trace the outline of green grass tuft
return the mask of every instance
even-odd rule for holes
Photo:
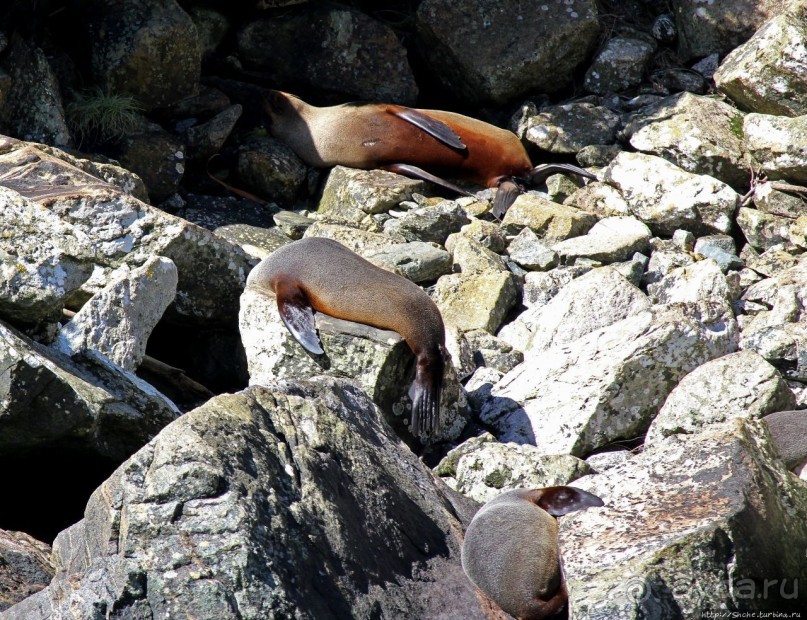
[[[67,119],[74,136],[82,142],[103,142],[118,139],[126,135],[135,129],[139,123],[141,108],[133,97],[109,92],[99,87],[86,91],[76,93],[74,100],[66,107]]]

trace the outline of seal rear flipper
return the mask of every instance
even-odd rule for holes
[[[508,209],[516,199],[522,192],[521,188],[515,183],[511,181],[503,181],[498,187],[493,203],[492,214],[498,219],[502,219]]]
[[[520,618],[528,620],[541,620],[553,617],[566,607],[568,599],[568,593],[563,583],[554,596],[546,600],[536,597],[531,606]]]
[[[444,122],[426,115],[419,111],[414,109],[400,106],[388,105],[387,111],[421,129],[436,139],[442,142],[451,148],[462,151],[466,150],[467,148],[455,131]]]
[[[307,351],[316,355],[325,353],[316,333],[313,310],[304,292],[296,285],[280,279],[275,285],[275,293],[279,314],[286,327],[298,343]]]
[[[596,507],[603,506],[604,502],[600,498],[593,494],[574,487],[566,486],[557,486],[536,490],[533,500],[536,504],[550,514],[554,516],[561,516],[574,511],[584,509],[590,507]]]
[[[543,164],[535,167],[528,173],[530,185],[538,185],[544,182],[551,175],[557,173],[568,173],[577,175],[587,179],[598,180],[595,175],[577,166],[570,164]]]
[[[422,180],[430,182],[462,195],[469,196],[474,196],[471,193],[459,187],[416,166],[409,164],[398,163],[385,166],[383,169],[413,178],[418,178]]]
[[[410,395],[412,399],[412,412],[410,424],[410,431],[414,437],[426,436],[431,438],[439,431],[440,422],[441,381],[436,381],[433,376],[418,374],[410,389]]]

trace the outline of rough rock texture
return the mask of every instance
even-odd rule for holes
[[[660,304],[683,303],[698,303],[706,301],[724,309],[730,311],[734,297],[733,291],[721,270],[715,261],[710,259],[700,261],[669,270],[660,281],[647,285],[648,294],[653,302]]]
[[[153,257],[141,267],[131,270],[125,265],[113,273],[104,289],[92,297],[70,321],[62,327],[53,346],[64,354],[71,356],[88,349],[98,351],[126,370],[135,371],[144,358],[148,338],[165,311],[176,295],[177,268],[169,258]]]
[[[219,152],[231,133],[243,110],[239,103],[223,110],[207,121],[189,128],[186,133],[185,140],[188,146],[188,158],[195,161],[206,163],[209,158]]]
[[[458,501],[390,432],[369,399],[356,388],[335,379],[321,377],[308,383],[285,383],[217,398],[179,419],[123,465],[91,497],[83,520],[58,535],[53,552],[59,571],[50,587],[6,612],[4,620],[36,620],[56,616],[83,620],[110,613],[135,619],[170,616],[226,619],[392,617],[404,612],[420,618],[485,618],[459,563],[460,535],[469,516],[466,503]]]
[[[497,429],[499,440],[537,445],[544,454],[568,453],[583,456],[617,439],[634,437],[645,430],[669,393],[686,373],[709,360],[736,350],[736,329],[733,318],[716,312],[710,316],[709,309],[680,304],[656,307],[590,333],[570,343],[554,347],[526,357],[524,362],[506,375],[494,386],[490,398],[481,411],[480,419]]]
[[[727,55],[714,77],[717,87],[742,107],[754,112],[777,115],[796,116],[807,114],[807,28],[807,9],[801,1],[793,2],[792,9],[770,20],[746,43]]]
[[[682,93],[665,99],[660,103],[647,110],[626,125],[625,132],[633,148],[665,158],[688,172],[709,175],[729,184],[741,186],[749,180],[748,163],[743,156],[743,114],[725,102],[712,98]]]
[[[137,99],[145,109],[165,107],[198,91],[201,68],[201,52],[195,24],[174,0],[122,0],[113,6],[100,0],[95,0],[86,7],[87,44],[90,48],[91,65],[95,80],[112,92],[129,94]]]
[[[637,252],[642,252],[646,250],[652,232],[645,224],[633,217],[609,217],[598,221],[586,234],[570,238],[553,245],[552,249],[557,252],[564,264],[573,264],[579,257],[598,261],[605,263],[611,263],[628,260]]]
[[[243,184],[244,188],[265,200],[293,203],[306,179],[307,167],[287,145],[271,137],[254,138],[239,148],[237,167],[238,178]]]
[[[656,46],[647,41],[617,36],[610,39],[602,50],[597,55],[587,71],[585,76],[584,87],[590,92],[603,95],[622,91],[640,84]]]
[[[600,496],[606,506],[575,513],[561,520],[559,538],[563,568],[570,596],[570,618],[591,620],[605,618],[694,618],[717,610],[783,612],[804,610],[800,591],[795,590],[807,572],[803,549],[807,541],[807,490],[797,478],[788,473],[773,452],[760,422],[735,420],[679,441],[669,440],[598,475],[574,483]]]
[[[328,374],[339,377],[351,377],[382,409],[399,432],[411,437],[404,425],[412,406],[407,392],[414,377],[414,356],[405,341],[395,332],[334,318],[320,313],[315,314],[316,327],[326,355],[320,359],[309,356],[293,338],[281,320],[274,297],[246,289],[241,298],[240,331],[249,367],[250,385],[266,385],[277,379],[301,379],[317,374]],[[465,398],[450,361],[446,370],[441,398],[441,430],[434,439],[456,439],[467,422]]]
[[[487,272],[454,274],[443,276],[438,280],[434,293],[434,300],[441,312],[446,325],[455,327],[462,331],[478,329],[494,332],[499,328],[510,309],[515,305],[517,292],[512,273],[488,271]]]
[[[390,28],[362,13],[342,7],[322,7],[312,6],[301,11],[292,11],[272,18],[255,21],[246,25],[238,34],[238,50],[245,63],[270,72],[275,83],[282,85],[301,85],[315,88],[342,102],[353,99],[393,102],[408,105],[413,104],[419,93],[406,56],[406,51]]]
[[[551,240],[560,240],[584,234],[596,223],[597,218],[581,210],[552,202],[536,193],[525,193],[518,196],[506,213],[502,221],[502,227],[508,234],[516,234],[527,226],[541,238]]]
[[[426,0],[420,4],[417,13],[419,49],[442,82],[471,101],[490,100],[502,103],[528,91],[553,92],[571,82],[573,71],[585,58],[595,43],[599,30],[599,22],[595,4],[588,0],[580,0],[572,5],[560,0],[548,0],[540,5],[520,0],[495,1],[491,0]]]
[[[795,405],[794,396],[777,370],[754,351],[739,351],[703,364],[684,377],[670,394],[651,425],[646,438],[645,446],[649,448],[662,442],[664,438],[674,434],[695,434],[709,424],[721,423],[732,418],[747,417],[759,418],[773,412],[792,409]]]
[[[617,131],[621,125],[620,116],[606,108],[585,103],[573,103],[565,105],[544,107],[538,114],[525,116],[518,124],[516,132],[519,137],[542,150],[554,153],[576,153],[589,144],[610,144],[616,141]]]
[[[807,184],[807,113],[807,107],[802,115],[795,118],[780,117],[764,114],[748,114],[743,124],[743,129],[748,150],[771,179],[784,179],[794,183]],[[807,48],[805,54],[805,70],[807,73]]]
[[[380,267],[399,274],[416,283],[435,281],[441,276],[450,273],[452,264],[451,254],[428,243],[416,241],[407,243],[390,245],[387,249],[368,252],[365,257],[371,262]]]
[[[55,442],[65,445],[80,445],[102,455],[123,460],[137,450],[180,413],[173,403],[137,377],[91,352],[72,359],[29,339],[0,322],[0,368],[3,368],[0,401],[0,453],[7,455]]]
[[[54,574],[54,568],[50,558],[51,552],[50,546],[37,540],[22,532],[0,530],[0,612],[47,586],[50,582]]]
[[[755,209],[742,206],[737,213],[736,222],[751,247],[757,250],[763,251],[786,242],[790,239],[792,219],[778,216]]]
[[[670,235],[682,227],[696,234],[727,233],[731,230],[733,213],[739,203],[739,196],[731,187],[709,176],[691,174],[658,157],[643,154],[622,152],[618,155],[602,173],[603,180],[614,184],[622,193],[633,215],[649,226],[654,233],[661,235]]]

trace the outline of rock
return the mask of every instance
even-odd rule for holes
[[[683,251],[676,247],[666,247],[661,249],[657,249],[652,252],[644,277],[643,282],[646,286],[661,281],[668,273],[677,268],[695,263],[695,259],[690,253]]]
[[[695,242],[691,249],[698,254],[704,255],[704,252],[710,252],[709,248],[715,248],[721,250],[726,253],[736,255],[736,246],[733,237],[729,235],[706,235],[698,238]],[[683,244],[681,247],[686,248]]]
[[[709,176],[691,174],[658,157],[643,154],[623,152],[618,155],[602,173],[603,181],[613,183],[622,193],[634,216],[649,226],[655,235],[671,235],[678,229],[686,229],[696,234],[727,233],[731,231],[734,212],[739,203],[739,195],[727,185]]]
[[[649,76],[653,83],[660,92],[668,93],[672,93],[684,91],[699,95],[705,94],[708,89],[708,83],[699,73],[689,69],[672,67],[655,71]]]
[[[320,359],[307,355],[291,335],[280,318],[274,297],[270,294],[260,295],[248,288],[241,297],[240,332],[248,362],[250,385],[268,385],[278,379],[301,379],[320,374],[342,377],[351,377],[387,415],[387,419],[399,433],[411,438],[402,418],[409,418],[405,411],[411,407],[408,391],[414,378],[415,360],[411,350],[398,333],[315,313],[315,324],[326,355]],[[465,399],[454,371],[449,361],[441,398],[442,426],[434,441],[455,439],[466,424]]]
[[[194,23],[197,32],[202,59],[204,61],[211,59],[224,39],[231,27],[231,22],[225,15],[215,10],[206,7],[196,6],[188,6],[187,11]]]
[[[526,274],[523,289],[523,296],[522,303],[528,308],[545,305],[558,293],[560,289],[574,278],[590,271],[590,267],[574,265],[569,267],[559,267],[547,272],[530,272]]]
[[[469,404],[474,412],[478,413],[491,396],[490,395],[493,385],[499,381],[505,373],[493,368],[483,366],[476,369],[466,383],[465,387]]]
[[[188,159],[202,163],[206,163],[208,159],[220,151],[242,113],[242,107],[239,103],[225,109],[206,122],[189,128],[186,133],[186,142],[188,146]]]
[[[595,45],[600,28],[596,5],[588,0],[579,1],[572,6],[558,2],[546,3],[535,10],[514,0],[495,3],[473,0],[454,2],[447,0],[426,0],[419,5],[417,14],[418,50],[444,85],[468,100],[505,103],[529,91],[554,92],[571,82],[574,70],[581,64]]]
[[[53,577],[55,570],[50,558],[51,550],[50,546],[31,537],[23,532],[0,530],[0,612],[47,586]]]
[[[691,232],[684,230],[676,230],[673,234],[671,240],[676,247],[685,252],[694,252],[696,243],[696,238]],[[711,235],[704,238],[724,238],[724,236]],[[732,252],[736,252],[736,249],[733,244],[733,239],[732,241]],[[727,234],[725,237],[729,237]]]
[[[385,232],[400,235],[410,241],[423,241],[439,243],[444,243],[449,234],[458,232],[469,220],[464,211],[456,202],[446,200],[433,205],[420,207],[407,212],[400,217],[388,220],[384,225]]]
[[[553,244],[552,249],[557,252],[564,264],[572,264],[579,259],[588,259],[606,263],[620,262],[629,259],[637,252],[644,252],[648,247],[651,231],[646,225],[633,217],[609,217],[597,222],[586,234]]]
[[[518,196],[506,213],[502,221],[502,227],[509,234],[517,234],[525,227],[532,229],[540,238],[550,240],[562,240],[584,234],[596,223],[597,218],[576,208],[554,203],[542,197],[536,193],[528,192]]]
[[[536,115],[526,117],[520,122],[516,132],[521,139],[534,145],[544,151],[569,154],[574,153],[591,144],[613,144],[616,140],[617,132],[622,123],[619,116],[605,107],[594,106],[587,103],[571,103],[566,105],[545,107]]]
[[[640,84],[650,60],[656,49],[655,45],[647,41],[616,36],[610,39],[602,50],[597,55],[587,71],[585,76],[584,87],[590,92],[603,95],[623,91]]]
[[[766,173],[770,179],[783,179],[795,183],[807,183],[807,154],[803,146],[807,141],[807,102],[803,115],[795,118],[789,118],[764,114],[750,114],[746,116],[743,126],[747,148]],[[805,63],[805,91],[807,91],[807,63]]]
[[[804,213],[807,206],[807,200],[801,197],[774,189],[774,184],[769,182],[758,183],[754,191],[753,197],[756,208],[770,214],[793,218],[798,218]]]
[[[798,248],[803,249],[807,248],[807,217],[801,215],[797,220],[790,225],[789,232],[789,241]]]
[[[507,272],[508,270],[505,260],[471,237],[460,234],[453,234],[446,242],[446,247],[451,252],[454,270],[464,273]]]
[[[253,138],[239,148],[237,164],[238,177],[246,189],[267,200],[278,201],[288,204],[294,202],[306,180],[307,167],[287,145],[271,137]]]
[[[323,92],[340,103],[354,99],[389,102],[407,105],[414,104],[418,94],[418,89],[407,59],[406,50],[390,27],[358,11],[338,6],[310,6],[302,9],[247,23],[237,35],[238,52],[245,64],[268,72],[274,84],[304,87]]]
[[[545,305],[532,307],[524,312],[513,322],[500,330],[498,336],[519,350],[529,354],[558,345],[570,343],[589,333],[649,309],[651,304],[645,295],[612,268],[604,267],[592,270],[568,283]]]
[[[557,266],[559,261],[558,254],[539,240],[538,236],[529,228],[524,228],[510,243],[507,252],[511,259],[525,269],[533,271],[547,271]]]
[[[0,109],[0,128],[3,132],[29,141],[61,146],[71,144],[71,136],[67,125],[57,78],[44,53],[41,49],[26,42],[19,36],[14,36],[9,49],[4,55],[0,68],[8,73],[10,84]]]
[[[737,214],[736,223],[751,246],[760,250],[764,250],[788,241],[790,236],[791,219],[767,213],[747,207],[741,207]]]
[[[283,383],[216,398],[178,420],[122,466],[90,498],[84,519],[59,535],[53,549],[59,571],[50,587],[6,612],[9,619],[43,620],[50,616],[91,618],[98,609],[119,609],[133,617],[187,617],[255,620],[274,617],[327,618],[363,617],[370,613],[392,618],[403,610],[415,617],[482,620],[485,616],[461,568],[459,535],[474,508],[440,482],[385,426],[377,409],[361,391],[343,381],[324,377],[308,382]]]
[[[436,469],[441,476],[449,476],[445,481],[462,494],[480,503],[486,503],[504,491],[522,488],[539,488],[564,485],[592,472],[584,461],[570,455],[544,455],[533,446],[487,440],[480,442],[473,438],[449,452]]]
[[[748,183],[749,175],[748,164],[744,156],[743,133],[743,114],[729,104],[714,98],[694,95],[686,92],[665,99],[658,104],[637,113],[625,127],[625,133],[634,149],[660,156],[690,173],[709,175],[731,185],[740,186]]]
[[[804,60],[807,35],[807,17],[800,2],[795,2],[790,10],[774,17],[758,30],[748,42],[738,47],[725,57],[714,77],[717,87],[742,107],[751,111],[765,114],[795,116],[807,114],[807,65]],[[737,7],[732,5],[729,10],[736,11]]]
[[[0,184],[42,205],[89,242],[89,248],[99,275],[92,284],[85,284],[86,299],[105,285],[105,274],[127,261],[137,265],[152,256],[163,256],[174,261],[178,270],[177,298],[170,311],[193,324],[233,324],[237,316],[237,298],[243,288],[249,263],[238,247],[195,225],[151,207],[88,173],[28,143],[7,139],[0,141]]]
[[[152,203],[159,203],[178,191],[185,169],[185,145],[175,137],[154,124],[149,124],[143,131],[128,135],[117,144],[116,155],[122,165],[136,174],[143,180]]]
[[[617,188],[598,182],[592,182],[581,188],[565,201],[568,206],[572,206],[602,218],[617,216],[630,216],[630,208]]]
[[[7,378],[2,385],[0,424],[0,453],[7,455],[21,453],[34,447],[70,443],[79,445],[100,455],[122,461],[152,438],[160,429],[180,415],[176,406],[145,382],[96,354],[79,355],[72,359],[27,338],[0,322],[0,358]]]
[[[503,253],[507,244],[506,238],[498,224],[475,218],[471,218],[470,223],[466,224],[460,229],[460,233],[474,239],[493,252],[498,254]]]
[[[434,300],[440,310],[446,324],[453,326],[464,332],[476,329],[483,329],[492,333],[498,329],[508,312],[516,303],[517,291],[511,274],[504,272],[489,272],[452,274],[441,277],[437,282],[434,293]]]
[[[516,350],[509,344],[503,340],[483,330],[472,330],[464,334],[471,350],[475,367],[486,367],[493,368],[502,373],[508,372],[523,361],[524,357],[521,351]]]
[[[548,177],[545,182],[547,194],[550,199],[554,202],[563,203],[573,194],[580,189],[577,183],[571,177],[561,173],[557,173]]]
[[[719,267],[724,274],[732,270],[741,270],[745,265],[744,261],[734,254],[726,251],[715,245],[703,245],[697,253],[702,257],[712,259]]]
[[[169,258],[154,257],[136,269],[130,269],[126,264],[112,274],[105,288],[90,299],[70,321],[62,327],[53,346],[66,355],[71,356],[88,349],[98,351],[126,370],[134,372],[142,362],[150,334],[176,295],[177,268]]]
[[[717,263],[710,258],[690,264],[672,269],[658,282],[647,285],[649,298],[656,304],[690,303],[695,304],[706,301],[719,307],[722,306],[727,312],[731,309],[734,298],[733,292],[726,278]]]
[[[389,250],[390,245],[406,243],[406,239],[402,235],[372,233],[354,227],[317,222],[305,230],[304,237],[322,237],[335,240],[357,253],[365,257],[374,252]]]
[[[630,459],[633,455],[630,450],[622,449],[617,449],[593,454],[584,461],[592,468],[594,473],[602,473],[611,468],[621,464]]]
[[[618,154],[624,150],[620,145],[588,145],[583,148],[577,153],[576,158],[578,164],[584,167],[606,167]]]
[[[699,365],[736,349],[736,326],[731,313],[721,313],[721,309],[699,308],[685,303],[671,306],[656,306],[579,338],[572,344],[560,345],[525,356],[525,361],[502,378],[492,389],[490,398],[482,407],[480,419],[497,430],[499,440],[537,445],[544,454],[568,453],[581,457],[618,439],[635,437],[646,429],[668,395],[682,377]]]
[[[441,276],[451,272],[452,262],[451,255],[447,252],[424,242],[410,242],[401,244],[393,244],[382,250],[368,252],[365,257],[371,262],[380,267],[399,274],[416,283],[429,282],[435,281]]]
[[[686,375],[670,394],[648,430],[644,448],[650,449],[662,442],[666,437],[676,434],[696,434],[709,425],[724,422],[733,418],[760,418],[770,413],[792,409],[795,405],[794,396],[777,370],[754,351],[739,351],[708,362]]]
[[[84,13],[87,36],[84,40],[89,47],[90,63],[95,82],[111,92],[131,95],[147,110],[162,108],[198,92],[201,69],[201,52],[195,24],[174,0],[121,0],[113,10],[94,2]]]
[[[397,206],[402,202],[411,199],[414,193],[424,193],[428,185],[423,181],[409,178],[395,173],[382,170],[359,170],[336,165],[329,173],[319,206],[319,212],[336,221],[342,221],[357,225],[361,223],[359,219],[369,215],[384,213]]]
[[[807,541],[804,513],[807,509],[807,493],[802,485],[787,472],[775,456],[760,422],[735,420],[678,441],[667,442],[630,459],[599,476],[589,477],[574,484],[603,498],[605,507],[578,512],[560,521],[559,544],[572,608],[576,618],[622,618],[634,620],[651,616],[693,618],[711,610],[730,609],[740,613],[767,611],[778,613],[803,609],[793,588],[805,569],[803,556],[799,551]],[[769,581],[763,595],[761,575],[781,577]],[[693,494],[693,483],[697,480],[697,492]]]
[[[691,69],[701,75],[708,80],[712,80],[719,66],[720,55],[717,53],[712,53],[692,65]]]

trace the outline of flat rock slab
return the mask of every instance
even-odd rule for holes
[[[180,418],[112,474],[90,498],[84,519],[57,536],[53,556],[60,569],[50,587],[6,611],[2,620],[43,620],[54,617],[82,620],[115,611],[129,618],[214,618],[218,620],[261,620],[285,617],[316,620],[401,616],[429,619],[481,620],[486,617],[460,565],[460,536],[476,505],[450,491],[391,433],[369,398],[354,386],[334,378],[318,377],[302,382],[283,382],[218,397]]]
[[[786,471],[774,454],[760,422],[735,420],[678,441],[671,439],[596,476],[577,481],[575,485],[599,495],[606,506],[575,513],[561,520],[559,537],[563,568],[570,596],[570,618],[581,620],[665,618],[698,618],[708,611],[803,611],[802,581],[807,573],[807,562],[803,551],[807,542],[807,486]]]
[[[55,570],[50,558],[51,550],[50,546],[22,532],[0,530],[0,612],[47,586],[53,577]]]

